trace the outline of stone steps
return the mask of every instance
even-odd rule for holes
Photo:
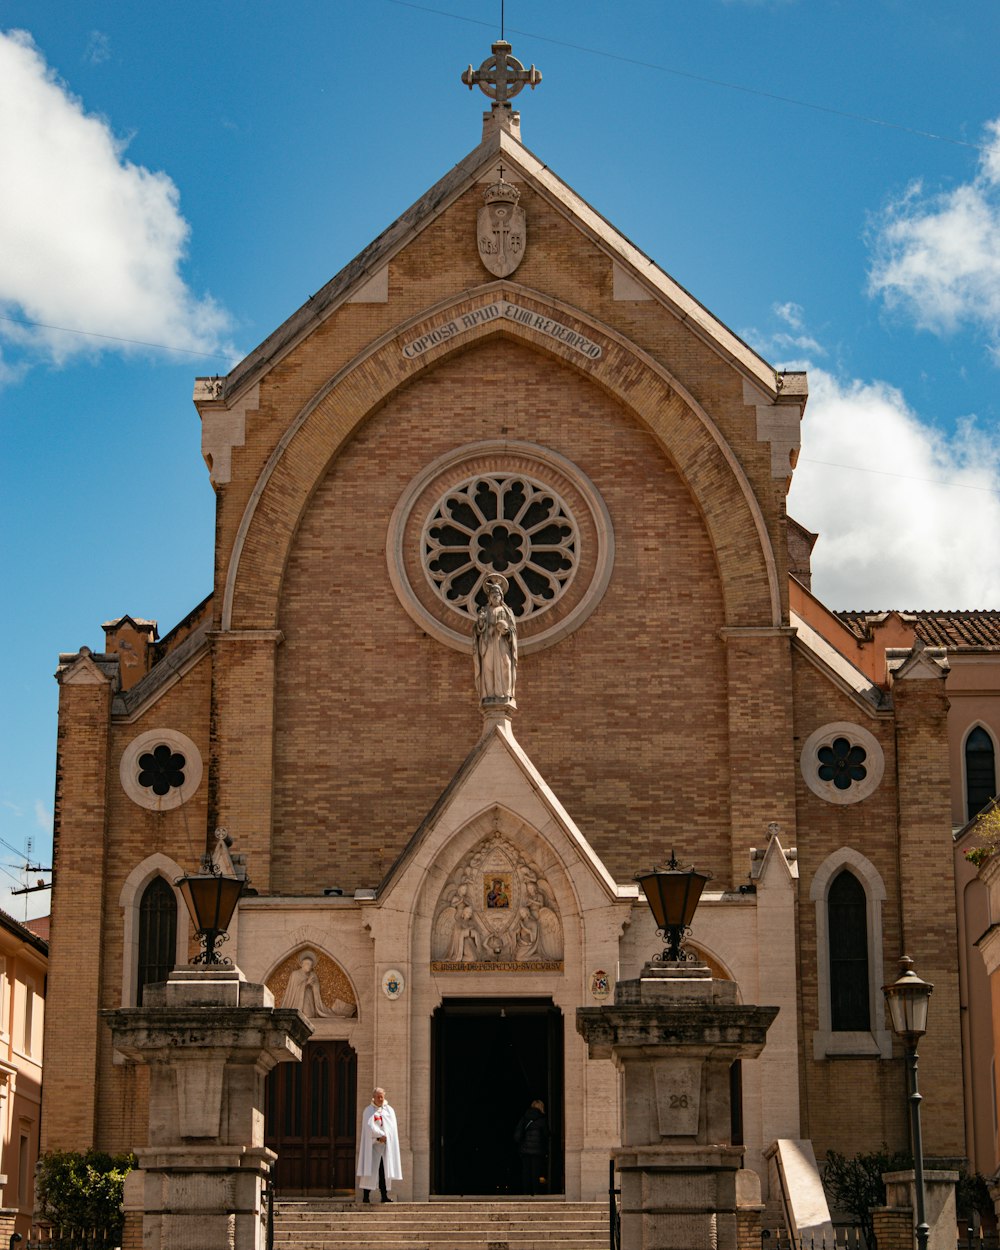
[[[368,1208],[351,1201],[279,1199],[275,1208],[275,1250],[281,1247],[297,1250],[436,1250],[601,1250],[608,1245],[608,1212],[604,1202],[568,1202],[553,1200],[406,1202],[397,1201],[384,1207],[374,1201]]]

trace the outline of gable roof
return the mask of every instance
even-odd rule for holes
[[[773,400],[780,396],[801,404],[806,398],[805,374],[778,372],[612,225],[517,140],[503,130],[493,132],[270,335],[221,381],[221,386],[200,392],[196,386],[196,398],[231,404],[238,393],[254,385],[280,359],[348,299],[413,238],[471,186],[501,157],[606,253],[625,268],[644,289]]]
[[[421,846],[445,820],[448,809],[473,795],[471,811],[498,804],[518,813],[517,791],[521,782],[523,796],[528,795],[541,806],[551,827],[546,835],[551,844],[552,831],[559,830],[565,847],[572,847],[576,860],[585,866],[589,875],[609,900],[630,900],[638,895],[638,886],[619,884],[513,736],[508,722],[495,724],[485,731],[388,870],[377,888],[377,897],[383,899],[392,891]],[[486,779],[477,781],[477,774]]]

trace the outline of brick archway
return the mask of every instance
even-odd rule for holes
[[[221,623],[223,630],[270,629],[276,625],[284,569],[299,521],[317,484],[356,428],[394,393],[452,355],[492,335],[508,335],[575,368],[630,409],[646,425],[685,480],[700,508],[719,563],[727,626],[773,626],[781,624],[781,602],[776,563],[761,509],[738,459],[709,414],[651,357],[616,331],[568,305],[510,282],[489,284],[420,313],[374,342],[328,382],[291,422],[262,471],[245,509],[228,564]],[[402,349],[420,340],[431,328],[456,321],[505,299],[537,314],[537,320],[485,319],[409,357]],[[602,348],[597,360],[558,339],[544,326],[554,322]]]

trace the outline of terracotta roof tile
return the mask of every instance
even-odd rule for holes
[[[954,650],[1000,649],[1000,610],[970,610],[966,611],[934,610],[907,611],[900,610],[899,615],[914,626],[917,636],[929,646],[939,646]],[[838,619],[859,638],[870,638],[870,624],[886,617],[887,611],[839,611],[835,613]]]

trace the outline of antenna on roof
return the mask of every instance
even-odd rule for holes
[[[501,0],[501,29],[500,36],[502,41],[505,36],[505,15],[504,11],[505,7],[505,0]]]

